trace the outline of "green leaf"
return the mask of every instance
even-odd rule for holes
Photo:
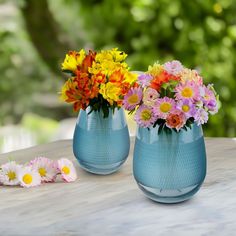
[[[103,118],[107,118],[109,115],[109,109],[107,105],[108,104],[102,104]]]
[[[169,83],[163,83],[161,87],[164,89],[167,89],[169,85]]]
[[[76,75],[71,71],[69,70],[62,70],[62,72],[70,74],[72,76]]]
[[[171,134],[172,133],[172,129],[171,129],[166,126],[165,125],[163,130],[167,133],[165,134]]]
[[[165,125],[160,125],[158,129],[158,135],[160,135],[164,126]]]

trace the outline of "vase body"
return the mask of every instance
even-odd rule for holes
[[[199,189],[206,175],[206,154],[203,134],[201,126],[200,127],[194,124],[187,131],[183,130],[177,133],[173,131],[170,133],[163,132],[158,135],[158,127],[148,129],[139,127],[137,131],[134,150],[133,173],[138,185],[145,195],[155,201],[163,203],[175,203],[185,201],[194,195]]]
[[[114,113],[110,109],[108,118],[103,118],[103,112],[94,111],[89,114],[90,108],[87,108],[87,111],[81,110],[78,117],[74,133],[73,142],[73,150],[74,154],[78,161],[81,167],[91,173],[104,175],[112,173],[118,170],[128,157],[130,145],[130,141],[128,129],[123,109],[115,109]]]

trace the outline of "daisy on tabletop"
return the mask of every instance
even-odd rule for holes
[[[0,183],[4,184],[5,185],[18,185],[19,183],[19,172],[22,166],[18,164],[14,161],[11,161],[5,164],[1,165],[0,170]]]
[[[62,179],[66,182],[72,182],[76,180],[77,179],[77,175],[76,170],[73,164],[70,160],[64,158],[60,158],[62,159],[58,160],[58,168],[61,174]]]
[[[31,167],[27,166],[22,168],[21,168],[19,172],[19,181],[21,186],[26,188],[38,186],[41,184],[41,177],[38,171],[32,169]]]
[[[41,181],[44,182],[55,182],[58,172],[56,162],[47,158],[43,157],[37,157],[29,163],[29,164],[33,170],[38,171],[41,177]]]

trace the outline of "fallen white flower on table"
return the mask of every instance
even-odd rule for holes
[[[77,179],[77,175],[76,170],[73,164],[70,160],[64,158],[60,158],[62,159],[58,160],[58,169],[59,169],[63,180],[67,182],[72,182],[76,180]]]
[[[44,182],[55,182],[58,172],[57,166],[56,162],[52,160],[45,157],[38,157],[31,161],[30,161],[29,165],[31,166],[33,170],[38,171],[41,177],[41,181]]]
[[[9,185],[13,186],[14,185],[18,185],[19,183],[18,175],[20,170],[22,166],[18,164],[14,161],[11,161],[5,164],[1,165],[0,170],[0,182],[4,185]]]
[[[38,171],[34,170],[31,168],[27,166],[28,167],[23,167],[19,172],[19,177],[20,185],[23,187],[30,187],[39,186],[41,183],[41,177]]]

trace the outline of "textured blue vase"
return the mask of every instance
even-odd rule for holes
[[[74,154],[78,161],[81,167],[91,173],[104,175],[112,173],[118,170],[128,157],[130,146],[130,141],[128,129],[123,109],[115,109],[114,114],[111,109],[109,112],[109,117],[103,119],[103,112],[94,111],[89,114],[90,108],[87,108],[87,111],[81,110],[78,117],[75,129],[73,141],[73,150]]]
[[[187,131],[183,130],[177,133],[173,131],[170,133],[163,132],[158,135],[158,127],[148,129],[139,127],[137,133],[135,142],[133,166],[133,173],[138,185],[148,198],[161,203],[175,203],[184,201],[192,197],[199,189],[204,180],[206,173],[206,153],[202,127],[195,124],[193,124],[191,129]]]

